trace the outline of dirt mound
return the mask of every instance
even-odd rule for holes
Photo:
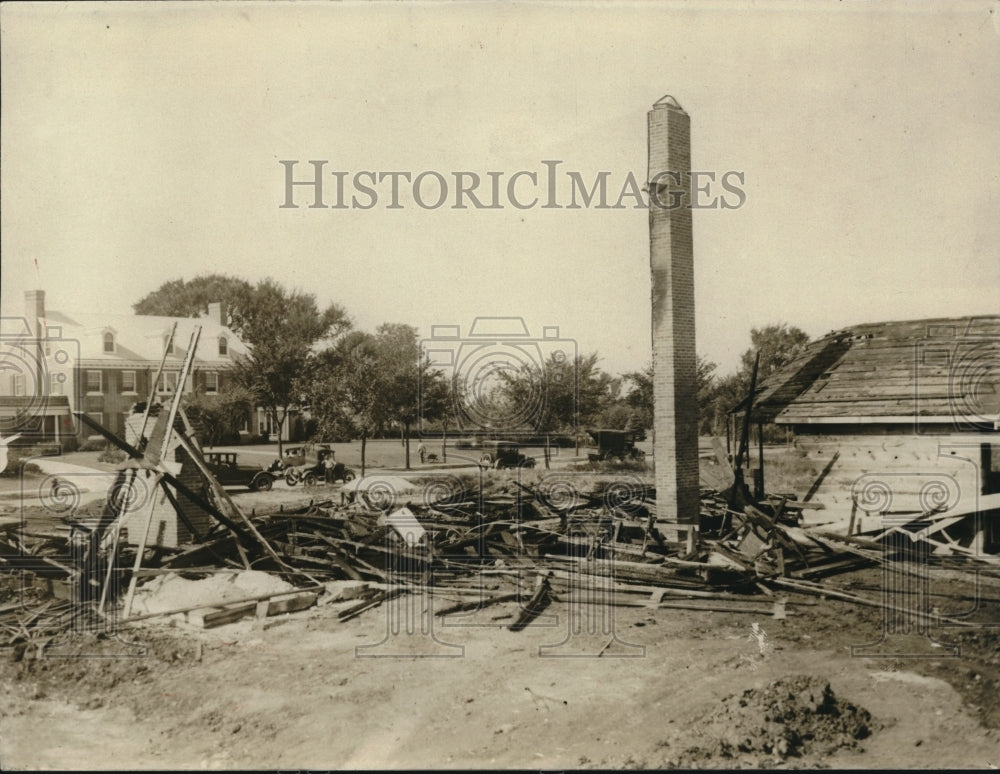
[[[756,758],[758,764],[780,761],[790,757],[823,756],[844,748],[858,748],[859,741],[868,737],[876,729],[869,711],[836,697],[828,681],[816,676],[799,675],[779,679],[762,688],[749,689],[738,695],[729,695],[721,701],[722,706],[705,717],[700,734],[706,743],[688,748],[677,763],[687,768],[714,758],[733,759]]]

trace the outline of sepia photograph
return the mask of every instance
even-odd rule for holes
[[[997,769],[1000,764],[1000,8],[998,0],[445,1],[84,2],[0,3],[0,769],[13,771],[344,770]]]

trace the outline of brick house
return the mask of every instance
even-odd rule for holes
[[[212,394],[224,388],[235,358],[250,350],[227,325],[229,315],[223,303],[212,303],[201,318],[192,318],[47,310],[44,290],[27,291],[25,316],[18,326],[7,318],[1,344],[4,367],[0,373],[0,416],[3,420],[3,434],[26,431],[39,440],[62,441],[71,433],[83,440],[92,432],[71,415],[81,410],[119,436],[125,436],[125,421],[134,404],[147,399],[174,322],[178,325],[155,392],[160,401],[176,391],[179,375],[194,326],[203,328],[191,373],[181,389]],[[246,430],[257,433],[261,417],[248,417]]]

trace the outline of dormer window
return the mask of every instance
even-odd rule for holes
[[[228,356],[228,339],[224,336],[220,336],[218,340],[218,354],[223,357]]]
[[[174,355],[174,344],[172,339],[169,334],[164,337],[163,341],[163,345],[165,350],[165,354],[170,355]]]
[[[115,341],[114,332],[106,331],[103,335],[103,353],[115,353]]]

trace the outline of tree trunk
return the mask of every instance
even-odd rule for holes
[[[442,441],[442,462],[447,462],[447,456],[446,452],[447,442],[447,425],[445,425],[443,430]]]
[[[366,467],[366,448],[367,434],[363,433],[361,439],[361,473],[362,479],[365,475]]]
[[[544,453],[544,459],[545,469],[548,470],[550,469],[550,461],[549,434],[546,434],[545,440]]]
[[[404,422],[403,425],[403,429],[405,448],[405,470],[411,470],[410,457],[410,447],[409,424]]]
[[[278,455],[279,457],[283,456],[282,432],[284,423],[287,416],[287,408],[284,410],[280,422],[278,418],[278,410],[276,406],[268,411],[270,411],[276,431],[278,443]]]

